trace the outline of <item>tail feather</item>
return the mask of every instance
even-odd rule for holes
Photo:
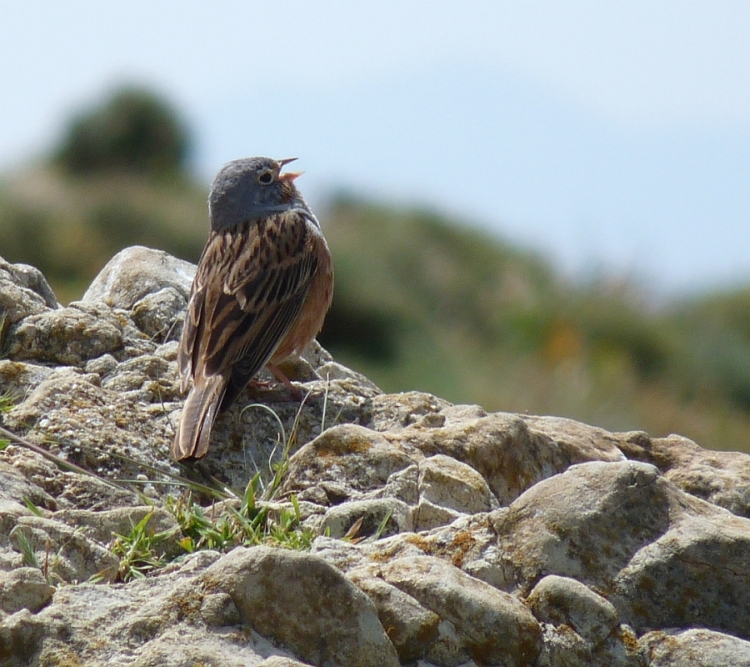
[[[212,428],[226,389],[226,380],[220,376],[215,376],[206,380],[199,386],[193,386],[185,402],[182,414],[172,447],[172,457],[177,461],[188,458],[201,458],[206,455],[210,442]]]

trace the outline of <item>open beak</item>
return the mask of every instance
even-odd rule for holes
[[[279,181],[293,181],[305,172],[287,172],[279,175]],[[278,160],[278,162],[282,168],[286,165],[298,159],[299,158],[289,158]]]

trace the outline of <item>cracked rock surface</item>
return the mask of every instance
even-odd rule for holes
[[[653,437],[641,432],[614,433],[563,418],[486,412],[479,406],[455,405],[425,393],[384,394],[369,379],[339,364],[315,343],[288,369],[307,397],[301,406],[276,387],[250,389],[217,421],[210,454],[193,470],[169,461],[169,446],[182,404],[176,366],[176,347],[194,267],[161,252],[135,246],[116,255],[79,302],[61,308],[41,274],[31,267],[0,263],[0,394],[12,397],[1,425],[58,458],[58,462],[13,442],[0,451],[0,665],[183,665],[484,667],[548,667],[590,665],[634,667],[750,665],[750,456],[708,451],[679,436]],[[240,494],[257,471],[266,474],[287,440],[294,442],[286,474],[269,512],[297,509],[302,526],[316,536],[309,551],[260,546],[187,552],[180,525],[164,499],[185,493],[175,475],[213,481]],[[115,541],[141,524],[165,537],[161,545],[165,563],[141,578],[125,580]],[[97,475],[60,465],[60,459]],[[204,513],[216,510],[206,498]]]

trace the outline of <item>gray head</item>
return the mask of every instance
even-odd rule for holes
[[[300,201],[301,197],[293,182],[301,174],[293,172],[281,174],[281,169],[296,158],[278,160],[262,157],[253,157],[230,162],[223,166],[212,183],[209,194],[209,214],[212,230],[219,231],[233,227],[243,222],[287,210]]]

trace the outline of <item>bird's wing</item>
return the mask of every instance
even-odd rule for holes
[[[293,323],[299,313],[317,267],[307,216],[303,211],[295,209],[244,224],[230,232],[212,234],[201,258],[194,282],[180,350],[180,371],[195,376],[231,375],[233,385],[246,383],[264,366]]]

